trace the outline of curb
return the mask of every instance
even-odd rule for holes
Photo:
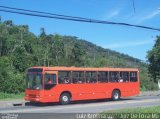
[[[0,101],[0,108],[14,107],[17,106],[25,106],[26,101],[24,100],[12,100],[8,101]]]
[[[160,90],[158,91],[152,91],[140,92],[139,96],[160,96]]]

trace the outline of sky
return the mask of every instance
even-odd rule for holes
[[[93,43],[104,48],[113,50],[132,56],[141,60],[146,61],[146,56],[148,51],[151,50],[155,42],[156,36],[160,35],[160,31],[156,31],[139,28],[124,26],[113,25],[103,24],[83,23],[81,22],[60,20],[26,16],[16,14],[6,13],[0,11],[0,15],[3,21],[7,20],[11,20],[17,25],[28,25],[30,31],[37,35],[41,34],[40,33],[40,28],[44,27],[47,34],[53,34],[57,33],[61,35],[65,35],[74,36],[78,37],[79,39],[83,39]],[[132,24],[148,26],[158,28],[160,28],[160,0],[134,0],[135,8],[135,12],[133,5],[133,0],[0,0],[0,5],[3,6],[13,7],[46,12],[66,15],[73,16],[82,17],[101,20],[116,22],[122,22]]]

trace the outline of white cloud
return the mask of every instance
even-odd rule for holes
[[[107,48],[114,48],[112,49],[121,48],[134,47],[138,46],[150,44],[154,43],[154,40],[147,40],[145,41],[140,41],[126,42],[121,43],[123,42],[119,43],[111,44],[109,44],[106,46],[104,47]]]
[[[112,18],[116,16],[120,13],[120,10],[115,10],[113,11],[112,11],[108,13],[109,12],[105,13],[105,14],[103,18],[105,20],[111,19]]]
[[[160,16],[160,10],[155,10],[157,11],[153,11],[149,13],[141,13],[138,15],[132,18],[132,21],[135,21],[137,25],[138,24],[144,22],[144,21],[152,19],[158,16],[159,14]]]
[[[160,14],[160,11],[156,10],[157,11],[154,11],[147,15],[142,18],[144,20],[152,19],[153,18]]]

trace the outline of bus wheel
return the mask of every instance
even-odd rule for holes
[[[120,98],[120,91],[118,90],[114,90],[112,93],[112,100],[115,101],[119,100]]]
[[[60,97],[60,103],[64,105],[69,104],[71,101],[71,96],[67,93],[62,93]]]

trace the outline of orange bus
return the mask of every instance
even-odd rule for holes
[[[140,87],[139,70],[135,68],[90,68],[70,67],[32,67],[27,70],[26,86],[25,95],[25,100],[31,101],[34,102],[44,102],[42,103],[51,102],[59,102],[62,104],[67,104],[71,102],[72,101],[81,100],[100,99],[111,98],[116,101],[120,99],[120,97],[125,97],[138,95],[140,92]]]

